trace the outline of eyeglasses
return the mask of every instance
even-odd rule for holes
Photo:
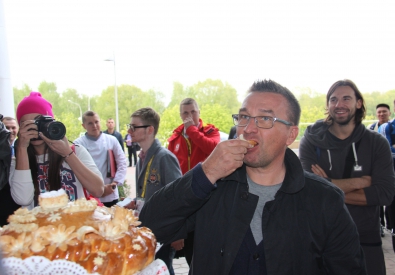
[[[275,122],[277,121],[282,123],[288,126],[292,126],[294,124],[292,123],[284,120],[269,116],[258,116],[254,117],[250,116],[237,114],[233,114],[232,116],[234,124],[235,125],[241,127],[247,126],[250,120],[250,118],[253,118],[257,127],[265,129],[269,129],[273,127]]]
[[[136,130],[134,129],[141,128],[146,128],[152,126],[150,125],[135,126],[131,124],[127,124],[126,127],[127,125],[127,129],[129,129],[133,132]]]

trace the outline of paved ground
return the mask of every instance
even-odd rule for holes
[[[392,247],[392,240],[390,232],[386,231],[384,239],[382,238],[386,264],[387,271],[387,275],[395,275],[395,255],[394,251]],[[176,275],[188,275],[189,267],[184,257],[179,259],[175,259],[173,263],[173,267]],[[129,197],[134,198],[136,193],[135,190],[135,167],[127,167],[127,182],[131,187],[131,193]]]
[[[189,267],[184,257],[181,258],[173,260],[173,268],[176,275],[188,275],[189,269]]]
[[[395,275],[395,254],[392,245],[392,239],[391,234],[389,231],[385,231],[385,237],[382,238],[384,252],[386,265],[387,275]]]

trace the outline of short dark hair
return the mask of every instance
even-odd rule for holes
[[[381,103],[377,105],[376,108],[377,109],[381,107],[387,108],[389,111],[390,109],[389,105],[384,103]]]
[[[5,121],[13,121],[17,122],[18,125],[18,123],[16,119],[12,117],[6,116],[7,117],[2,117],[2,119],[0,119],[0,121],[4,122]]]
[[[336,82],[332,85],[327,93],[326,99],[326,103],[327,105],[325,113],[328,116],[325,118],[325,122],[330,125],[333,123],[333,118],[330,116],[328,106],[329,101],[330,97],[338,87],[345,86],[347,86],[353,89],[357,101],[361,100],[362,104],[361,108],[356,110],[355,117],[355,125],[359,125],[365,117],[366,113],[366,109],[364,100],[362,94],[359,90],[354,82],[348,79],[343,79],[345,80],[340,80]]]
[[[86,117],[88,116],[92,117],[99,114],[96,113],[96,112],[88,110],[89,111],[84,112],[82,116],[82,122],[84,123],[86,121]]]
[[[160,118],[159,114],[153,109],[149,107],[144,107],[146,108],[141,108],[134,112],[131,116],[131,118],[134,117],[138,117],[142,120],[143,124],[152,125],[154,128],[154,135],[155,137],[157,133],[159,128]]]
[[[266,80],[256,81],[254,82],[247,92],[247,93],[258,92],[262,92],[273,93],[281,95],[285,98],[289,106],[286,113],[289,121],[293,123],[293,125],[298,126],[300,120],[301,110],[300,106],[298,101],[294,95],[290,90],[274,81],[264,79]]]
[[[182,100],[180,104],[180,112],[181,110],[181,106],[183,105],[187,105],[194,104],[199,110],[199,106],[196,100],[192,98],[186,98]]]

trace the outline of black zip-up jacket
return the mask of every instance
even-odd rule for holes
[[[286,174],[284,181],[274,200],[265,204],[262,216],[262,228],[267,274],[271,275],[288,274],[296,275],[317,274],[366,274],[364,259],[360,245],[356,228],[344,204],[342,191],[327,181],[303,170],[298,157],[288,148],[285,155]],[[141,224],[152,229],[159,242],[166,243],[186,237],[188,231],[195,230],[194,254],[190,274],[199,275],[208,275],[229,274],[237,254],[247,232],[259,198],[248,192],[245,165],[227,177],[217,181],[216,188],[206,179],[200,164],[181,178],[159,190],[147,201],[140,215]],[[244,274],[249,274],[247,262]]]

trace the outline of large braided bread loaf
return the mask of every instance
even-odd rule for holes
[[[4,257],[16,257],[24,259],[30,256],[43,256],[51,260],[64,259],[78,263],[86,269],[88,273],[129,275],[141,270],[154,260],[156,240],[150,229],[143,227],[137,227],[140,223],[130,210],[116,206],[111,208],[97,207],[97,201],[81,199],[74,202],[68,202],[67,194],[58,190],[55,195],[51,195],[46,198],[40,198],[40,206],[35,208],[31,211],[21,208],[9,217],[9,225],[3,227],[0,232],[0,240]]]

